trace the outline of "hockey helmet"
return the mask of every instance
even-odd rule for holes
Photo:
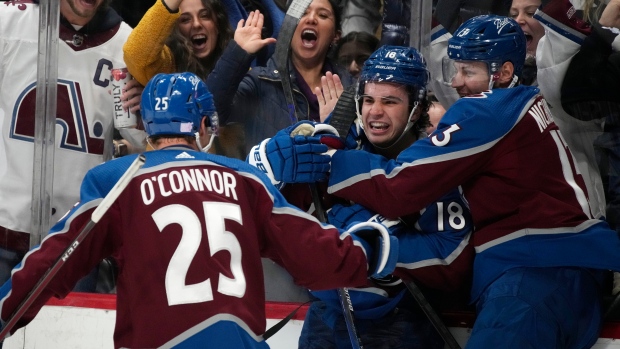
[[[430,77],[424,58],[415,48],[402,46],[394,46],[384,45],[377,50],[365,61],[360,76],[357,91],[358,97],[364,94],[365,84],[369,82],[387,82],[405,85],[409,87],[411,92],[415,92],[410,97],[410,102],[418,101],[422,99],[426,96],[426,87]]]
[[[513,18],[495,15],[482,15],[471,18],[462,24],[456,31],[454,35],[448,42],[448,57],[453,61],[482,61],[488,63],[489,75],[494,76],[505,62],[511,62],[514,67],[514,75],[520,77],[523,69],[526,53],[526,37],[519,25]],[[446,74],[445,68],[450,66],[444,63],[444,80],[450,80],[445,82],[449,83],[453,74]]]
[[[157,74],[147,84],[143,92],[141,103],[141,111],[145,130],[149,136],[164,135],[179,135],[194,136],[199,130],[203,116],[208,116],[209,125],[214,133],[217,131],[218,121],[212,95],[208,90],[206,84],[195,74],[188,72],[169,74]]]
[[[411,129],[417,120],[413,120],[413,116],[420,104],[426,105],[426,99],[427,85],[430,79],[430,74],[426,67],[426,63],[424,58],[421,53],[414,48],[403,46],[394,46],[384,45],[377,50],[367,59],[362,68],[359,79],[355,101],[357,118],[356,121],[357,127],[365,132],[362,115],[360,100],[364,95],[365,91],[365,85],[370,82],[381,83],[392,83],[405,86],[409,97],[409,105],[411,109],[407,119],[407,123],[400,136],[396,139],[388,146],[381,146],[374,144],[376,148],[387,149],[397,144],[400,139]]]

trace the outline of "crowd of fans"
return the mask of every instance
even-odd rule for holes
[[[620,109],[618,105],[620,1],[519,0],[505,1],[433,1],[430,57],[423,57],[416,49],[408,48],[411,0],[313,0],[297,24],[285,62],[273,54],[290,1],[196,0],[156,0],[143,7],[106,0],[83,3],[73,0],[61,0],[61,45],[58,62],[58,118],[65,129],[56,154],[51,218],[57,222],[79,199],[77,184],[89,169],[102,162],[152,148],[141,123],[135,130],[113,130],[112,108],[104,71],[125,66],[134,78],[123,92],[123,108],[139,112],[143,89],[158,73],[194,73],[210,91],[217,114],[210,120],[211,129],[196,140],[199,150],[264,166],[257,158],[268,159],[273,182],[290,202],[307,212],[320,215],[315,195],[331,209],[328,222],[343,229],[353,222],[372,219],[377,214],[405,222],[406,228],[394,228],[404,242],[407,236],[448,236],[442,228],[428,228],[428,221],[443,220],[443,204],[458,208],[460,220],[449,243],[436,243],[444,248],[453,247],[450,261],[438,251],[449,276],[455,260],[471,267],[459,269],[459,276],[474,279],[456,284],[428,277],[413,266],[407,273],[425,289],[469,294],[472,281],[480,319],[493,317],[490,280],[479,290],[475,284],[492,275],[506,286],[518,278],[570,280],[589,278],[590,271],[566,275],[564,268],[553,275],[533,272],[530,267],[559,267],[556,261],[534,265],[515,265],[501,275],[484,268],[485,276],[478,276],[472,260],[482,247],[468,243],[471,235],[502,217],[484,214],[495,210],[487,204],[470,208],[468,202],[479,202],[480,183],[495,183],[486,177],[503,176],[503,171],[480,160],[476,168],[462,167],[464,181],[437,179],[450,184],[445,197],[394,215],[360,199],[363,189],[351,194],[339,186],[353,170],[319,178],[319,189],[278,177],[292,167],[276,168],[278,161],[289,161],[284,154],[274,164],[273,149],[287,143],[294,126],[304,120],[313,125],[333,118],[332,112],[345,90],[354,91],[352,125],[344,146],[382,156],[390,170],[427,156],[423,141],[444,145],[457,124],[471,121],[459,119],[452,107],[464,99],[491,90],[501,102],[524,99],[522,105],[496,105],[523,111],[530,97],[540,95],[543,113],[549,112],[558,130],[556,142],[570,149],[563,165],[574,166],[575,178],[568,178],[586,217],[578,229],[604,222],[620,233]],[[0,4],[0,95],[0,129],[5,144],[0,144],[0,196],[0,281],[5,281],[29,249],[32,150],[21,149],[35,140],[34,97],[30,96],[35,80],[37,30],[25,30],[15,16],[26,14],[32,22],[38,17],[38,5],[9,1]],[[416,342],[415,349],[443,346],[402,284],[396,289],[393,283],[369,279],[369,288],[386,294],[370,308],[357,320],[367,344],[389,340],[386,327],[399,327],[402,332],[394,336],[395,343]],[[313,292],[296,285],[280,264],[264,260],[267,300],[292,301],[313,300],[300,342],[300,348],[339,347],[348,340],[342,310],[331,305],[334,294]],[[481,30],[472,40],[486,40],[477,20],[514,31],[515,42],[524,38],[524,51],[504,53],[494,61],[456,50],[466,46],[470,30]],[[114,258],[109,258],[79,283],[78,291],[113,292],[117,273]],[[592,279],[609,289],[605,294],[620,293],[620,277],[593,271]],[[472,347],[492,341],[482,320]],[[615,269],[615,265],[582,261],[569,267]],[[511,99],[500,99],[504,92],[523,86]],[[392,66],[398,72],[390,76],[375,67]],[[334,171],[342,167],[343,155],[332,160]],[[451,129],[441,122],[449,114]],[[399,262],[411,265],[422,261],[413,259]],[[583,309],[601,305],[583,302]],[[484,75],[484,85],[472,79]],[[515,165],[528,160],[515,157]],[[385,182],[374,188],[391,188]],[[339,198],[331,194],[343,190]]]

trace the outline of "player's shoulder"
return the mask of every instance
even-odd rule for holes
[[[459,99],[450,109],[454,108],[458,111],[463,112],[467,114],[472,113],[480,117],[486,116],[491,118],[495,118],[499,115],[505,115],[505,111],[508,109],[512,110],[522,108],[528,101],[532,99],[540,93],[538,87],[521,85],[511,88],[501,88],[485,91],[478,94],[472,95]]]
[[[187,148],[179,147],[172,147],[161,150],[145,153],[146,159],[145,168],[168,166],[182,166],[186,162],[188,166],[197,164],[206,165],[217,166],[228,172],[234,172],[235,176],[247,177],[250,180],[254,180],[267,183],[270,183],[269,179],[260,171],[256,168],[245,162],[238,159],[207,153],[201,152]]]
[[[461,98],[450,107],[442,119],[440,125],[459,125],[460,130],[466,129],[486,139],[493,140],[507,133],[520,119],[526,109],[540,96],[540,92],[537,87],[527,86],[518,86],[513,88],[495,89],[483,92],[479,94]]]
[[[109,160],[91,168],[88,172],[91,175],[100,177],[106,174],[114,173],[116,171],[123,171],[129,167],[135,160],[140,154],[130,154],[125,156]]]

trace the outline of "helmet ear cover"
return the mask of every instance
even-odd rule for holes
[[[193,136],[199,131],[202,118],[207,115],[210,128],[217,128],[218,122],[212,94],[208,90],[206,85],[196,74],[186,72],[171,74],[158,74],[149,81],[143,92],[141,103],[142,118],[145,130],[149,136],[164,135]]]
[[[489,76],[497,75],[505,62],[511,62],[514,67],[514,75],[518,77],[521,75],[525,61],[527,40],[524,33],[516,21],[508,17],[493,15],[482,15],[470,19],[465,22],[456,30],[455,34],[448,42],[448,57],[455,61],[481,61],[486,62],[489,69]]]

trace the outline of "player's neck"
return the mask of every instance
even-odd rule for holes
[[[194,150],[198,150],[195,143],[191,144],[186,141],[185,139],[181,138],[159,138],[155,144],[153,144],[153,148],[156,150],[160,150],[166,148],[177,146],[179,146],[188,147]]]

